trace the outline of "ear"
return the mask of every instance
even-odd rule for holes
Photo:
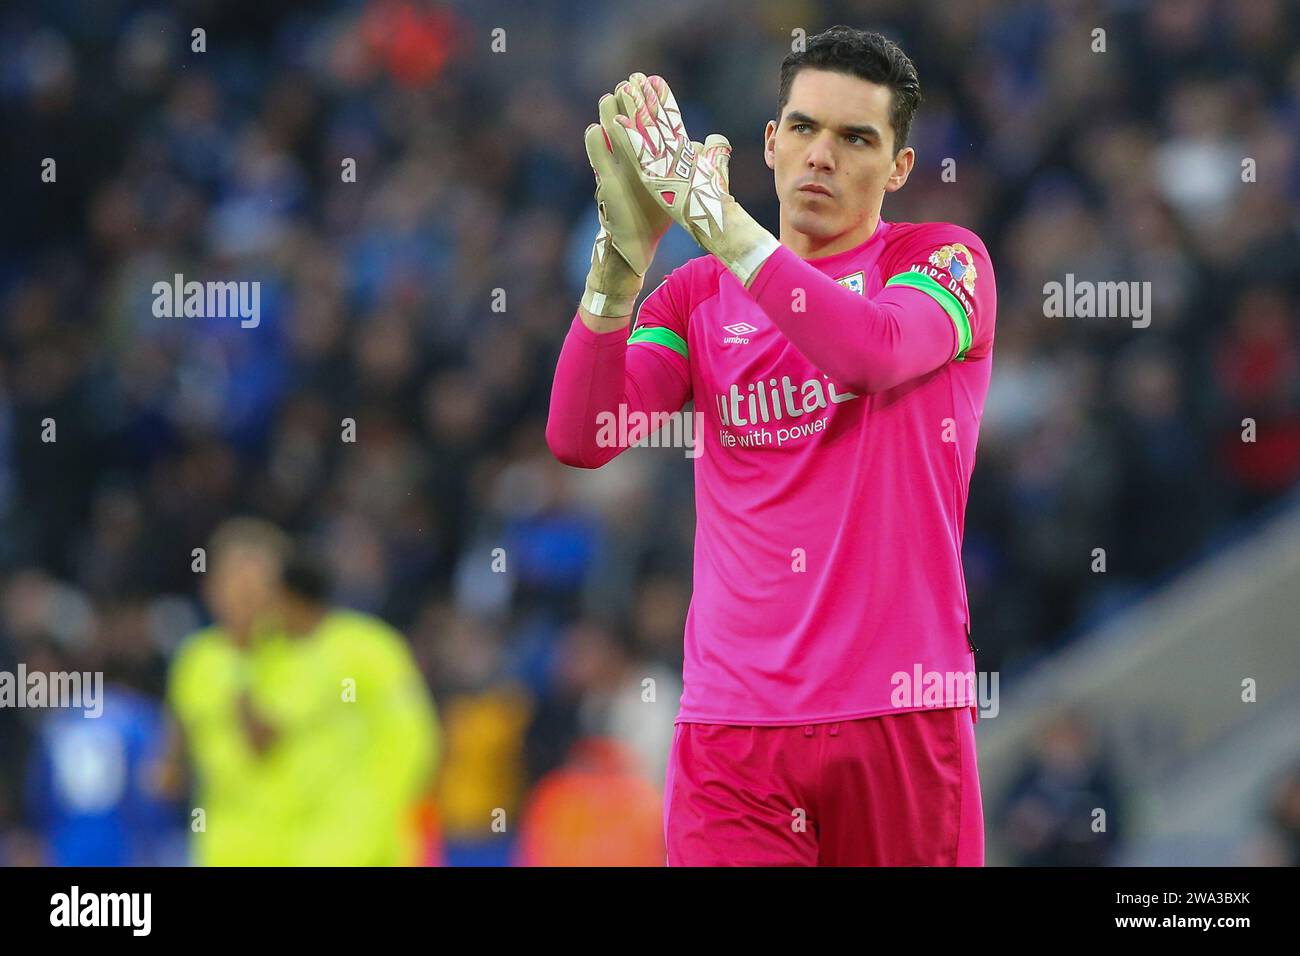
[[[768,168],[774,170],[775,166],[774,141],[775,134],[777,127],[775,121],[769,120],[766,126],[764,136],[764,154],[765,162]]]
[[[894,162],[894,169],[885,186],[885,192],[898,191],[906,182],[914,165],[915,159],[915,150],[909,146],[900,151]]]

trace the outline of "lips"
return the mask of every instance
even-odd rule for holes
[[[799,187],[799,191],[808,192],[829,197],[832,195],[828,188],[819,184],[811,183]]]

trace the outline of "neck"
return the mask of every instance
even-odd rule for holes
[[[252,626],[248,624],[242,625],[226,625],[225,628],[226,633],[231,642],[239,646],[246,646],[251,642],[252,630]]]
[[[827,237],[812,236],[795,230],[787,221],[784,208],[782,208],[780,218],[780,242],[804,260],[830,256],[853,248],[864,243],[874,234],[880,219],[879,211],[873,212],[855,228],[839,235]]]
[[[328,608],[322,607],[318,608],[304,609],[293,621],[290,627],[294,634],[300,636],[307,636],[314,632],[328,613]]]

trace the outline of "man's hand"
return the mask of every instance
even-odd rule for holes
[[[625,317],[631,314],[658,244],[671,224],[669,216],[642,188],[630,154],[624,149],[617,149],[605,129],[613,125],[618,103],[613,94],[606,93],[599,101],[600,123],[589,125],[585,133],[585,146],[597,181],[596,197],[600,226],[592,249],[591,264],[581,305],[591,314],[604,317]]]
[[[276,729],[261,717],[254,706],[248,693],[243,691],[237,698],[236,707],[250,746],[258,756],[265,754],[277,740],[278,735]]]
[[[691,141],[685,129],[675,97],[662,77],[635,73],[615,90],[618,110],[612,129],[602,112],[602,123],[611,139],[621,139],[645,192],[704,248],[718,257],[747,287],[763,262],[779,245],[778,241],[751,218],[729,194],[728,173],[731,146],[724,136],[712,133],[702,146]]]

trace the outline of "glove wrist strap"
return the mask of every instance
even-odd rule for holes
[[[608,295],[598,291],[587,285],[585,289],[580,303],[582,308],[592,315],[607,317],[618,318],[631,315],[640,289],[630,294],[620,294]]]
[[[731,199],[727,204],[724,214],[725,229],[707,246],[747,289],[763,264],[780,246],[780,242],[748,214],[735,200]]]

